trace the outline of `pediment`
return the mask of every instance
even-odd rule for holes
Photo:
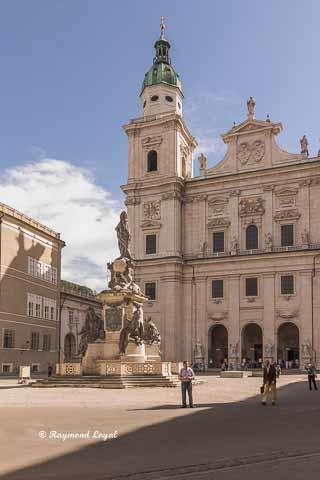
[[[278,196],[289,196],[296,195],[298,192],[298,188],[290,187],[283,187],[281,188],[276,190],[275,194]]]
[[[242,135],[255,133],[260,132],[267,130],[271,130],[274,135],[275,135],[281,132],[283,127],[281,123],[273,123],[267,120],[265,121],[253,119],[248,119],[243,122],[235,126],[230,130],[224,134],[220,135],[225,143],[229,142],[231,138],[236,137]]]
[[[224,204],[228,203],[228,198],[226,197],[212,197],[208,199],[208,205],[212,206],[221,205],[226,205]]]

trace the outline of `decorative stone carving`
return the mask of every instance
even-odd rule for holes
[[[228,227],[230,224],[230,220],[224,217],[218,217],[212,219],[208,222],[208,226],[209,228],[218,227]]]
[[[287,210],[277,211],[274,216],[274,220],[278,222],[278,221],[287,220],[299,219],[301,215],[297,209],[289,209],[291,210]]]
[[[239,189],[233,189],[235,190],[231,190],[229,193],[231,197],[235,196],[236,197],[241,195],[241,190]]]
[[[208,245],[207,246],[207,241],[204,241],[200,242],[200,249],[202,256],[204,256],[205,257],[207,253]]]
[[[213,197],[215,198],[211,198],[208,202],[208,216],[211,217],[218,215],[222,215],[224,213],[226,205],[228,201],[228,199],[224,197]]]
[[[242,166],[248,163],[249,159],[252,159],[254,163],[259,163],[263,159],[265,152],[265,144],[263,140],[257,139],[251,143],[247,142],[242,142],[237,148],[237,157]]]
[[[79,354],[84,355],[87,349],[89,343],[94,343],[96,340],[104,338],[104,324],[102,319],[95,312],[94,308],[91,306],[89,306],[87,312],[85,322],[80,332],[80,337],[81,335],[79,346]]]
[[[153,147],[159,146],[162,142],[162,140],[163,140],[161,136],[149,136],[144,138],[143,138],[141,142],[144,149],[149,149]]]
[[[161,223],[157,220],[144,220],[146,221],[142,222],[141,227],[143,230],[152,229],[158,229],[161,227]]]
[[[311,358],[312,356],[312,348],[311,343],[309,339],[307,339],[301,346],[302,357],[306,358],[307,357]]]
[[[270,185],[265,185],[263,186],[263,190],[264,192],[273,191],[274,189],[274,184],[268,184]]]
[[[153,201],[147,202],[143,204],[143,209],[144,219],[149,220],[159,220],[161,217],[161,202],[160,200],[157,200]]]
[[[265,211],[263,204],[263,200],[260,196],[255,198],[251,198],[243,199],[240,202],[240,216],[243,216],[257,214],[262,215]]]
[[[284,207],[293,206],[295,205],[295,196],[291,196],[287,195],[289,196],[281,196],[279,199],[279,203],[280,207]]]
[[[127,206],[131,206],[138,205],[142,202],[141,201],[140,197],[133,197],[131,198],[127,198],[125,201],[125,205]]]
[[[181,198],[181,196],[179,192],[173,191],[174,192],[169,192],[162,194],[162,200],[167,200],[176,199],[180,200]]]
[[[298,310],[287,311],[281,310],[277,310],[276,312],[279,317],[281,318],[288,319],[293,318],[297,316],[298,316]]]
[[[134,302],[135,309],[132,318],[129,322],[128,318],[125,318],[125,322],[123,327],[120,333],[119,346],[119,350],[121,354],[124,354],[128,345],[129,341],[133,342],[137,345],[142,345],[143,341],[144,331],[143,312],[142,307],[138,302]]]
[[[308,145],[308,141],[306,135],[302,135],[304,136],[300,139],[301,150],[301,153],[303,157],[307,157],[309,156]]]

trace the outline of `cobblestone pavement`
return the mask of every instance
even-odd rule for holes
[[[215,480],[255,479],[264,480],[272,476],[275,480],[304,479],[307,473],[320,475],[320,401],[319,392],[309,392],[305,376],[282,376],[279,382],[278,405],[263,407],[258,394],[261,378],[225,379],[210,376],[207,383],[194,387],[196,409],[180,409],[180,389],[167,388],[116,390],[84,389],[2,389],[0,396],[0,471],[3,479],[41,479],[140,480],[180,480],[184,479]],[[80,433],[84,438],[64,438],[67,433]],[[117,438],[104,440],[106,433]]]

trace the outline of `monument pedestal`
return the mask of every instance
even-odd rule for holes
[[[126,350],[125,355],[121,356],[121,360],[124,362],[128,362],[130,363],[134,362],[139,363],[143,363],[147,360],[145,348],[145,344],[137,345],[133,342],[129,342]]]

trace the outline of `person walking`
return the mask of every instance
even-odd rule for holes
[[[182,409],[187,407],[186,394],[188,391],[189,404],[190,408],[194,408],[193,402],[192,387],[192,381],[195,377],[194,373],[192,369],[189,365],[187,361],[183,361],[183,367],[180,371],[179,376],[179,380],[181,381],[182,401]]]
[[[53,371],[53,367],[51,363],[49,363],[48,366],[48,377],[49,379],[52,375]]]
[[[312,389],[312,383],[314,387],[314,390],[318,390],[315,378],[316,380],[317,373],[316,369],[314,365],[310,363],[306,368],[307,370],[309,386],[310,392]]]
[[[269,394],[271,390],[272,400],[272,405],[275,405],[276,401],[276,388],[277,372],[275,366],[271,364],[269,360],[266,360],[265,365],[263,371],[263,383],[264,385],[262,401],[262,405],[266,405],[269,395]]]

